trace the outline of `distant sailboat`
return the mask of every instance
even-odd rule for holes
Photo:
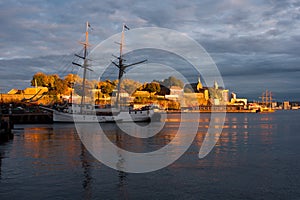
[[[261,99],[262,97],[262,105],[260,107],[259,112],[264,113],[271,113],[276,111],[272,108],[272,92],[267,90],[266,90],[264,94],[263,92]]]

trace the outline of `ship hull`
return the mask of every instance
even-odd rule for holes
[[[53,113],[53,122],[73,123],[75,122],[86,123],[95,123],[104,122],[113,121],[112,117],[110,116],[100,116],[94,115],[76,114],[66,113],[55,111]]]
[[[72,123],[76,122],[85,123],[92,123],[113,122],[117,121],[126,122],[142,122],[149,121],[154,113],[153,110],[146,110],[142,111],[137,111],[123,112],[117,113],[119,114],[115,116],[103,115],[93,115],[75,114],[67,113],[56,111],[53,112],[53,122]]]
[[[123,111],[119,113],[115,118],[123,122],[141,122],[150,121],[151,117],[153,116],[154,112],[153,110],[140,110],[142,111],[136,110],[138,111],[130,111],[125,112]]]

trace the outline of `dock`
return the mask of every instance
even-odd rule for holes
[[[52,116],[52,114],[47,112],[32,112],[34,113],[30,113],[10,114],[10,119],[13,123],[14,124],[49,124],[53,123]]]
[[[9,116],[6,116],[0,115],[0,142],[5,142],[11,139],[13,139],[13,134],[11,130],[13,129],[13,125],[12,121],[11,121]]]

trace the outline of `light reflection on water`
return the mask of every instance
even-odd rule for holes
[[[0,199],[141,199],[217,199],[299,199],[300,195],[298,188],[300,184],[298,159],[300,136],[296,131],[300,128],[297,120],[300,116],[298,112],[293,113],[278,112],[270,114],[227,114],[222,134],[215,147],[211,153],[203,159],[199,160],[197,155],[205,136],[208,127],[210,114],[201,114],[198,132],[191,147],[178,161],[164,169],[155,172],[144,174],[131,174],[115,171],[103,165],[93,158],[81,143],[73,124],[33,125],[18,125],[15,131],[15,137],[13,141],[0,145]],[[177,115],[172,115],[168,119],[162,132],[148,139],[134,138],[125,134],[113,124],[106,124],[102,126],[110,140],[116,143],[116,135],[121,133],[122,137],[117,144],[122,148],[136,152],[144,152],[156,150],[167,144],[174,138],[180,122]]]

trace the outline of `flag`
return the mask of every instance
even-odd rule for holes
[[[131,30],[125,25],[124,23],[124,28],[128,30]]]
[[[88,27],[90,30],[94,30],[93,29],[88,21]]]

